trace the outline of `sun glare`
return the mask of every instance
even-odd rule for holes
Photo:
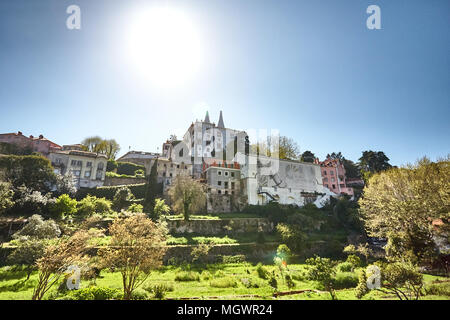
[[[146,81],[150,81],[154,84],[162,86],[177,86],[187,82],[199,71],[203,58],[203,52],[198,31],[192,20],[182,11],[177,9],[164,7],[162,8],[152,8],[136,13],[132,19],[130,28],[126,35],[128,44],[127,47],[129,57],[137,70],[144,76]]]

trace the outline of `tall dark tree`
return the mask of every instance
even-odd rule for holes
[[[362,152],[362,156],[359,160],[359,164],[361,175],[366,182],[367,182],[370,177],[375,173],[382,172],[393,167],[389,163],[389,158],[381,151],[374,151],[370,150]]]
[[[145,195],[144,207],[145,211],[152,215],[155,204],[155,200],[161,192],[161,185],[158,183],[157,178],[157,173],[158,159],[156,158],[151,169],[150,174],[148,178]]]
[[[331,159],[335,159],[340,160],[342,161],[344,158],[341,152],[336,153],[334,152],[330,154],[327,154],[327,158]]]
[[[313,163],[315,159],[315,154],[310,151],[306,150],[308,151],[303,152],[301,156],[301,161],[306,162]]]

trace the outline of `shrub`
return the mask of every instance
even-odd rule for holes
[[[428,295],[434,295],[450,297],[450,283],[446,282],[448,283],[438,284],[433,284],[425,288],[425,293]]]
[[[128,207],[127,211],[129,212],[136,213],[142,213],[143,211],[143,205],[135,203],[133,203]]]
[[[241,282],[246,288],[259,288],[263,286],[259,279],[259,281],[248,278],[243,278],[242,277]]]
[[[291,251],[287,245],[283,244],[282,244],[278,246],[277,251],[277,256],[283,261],[288,262],[292,255]]]
[[[156,299],[160,300],[164,299],[165,296],[167,292],[171,291],[175,290],[174,289],[173,285],[164,283],[159,283],[145,288],[143,288],[147,291],[153,293],[153,297]]]
[[[352,265],[352,270],[361,266],[361,259],[357,256],[353,254],[350,254],[347,258],[346,262]]]
[[[336,267],[337,271],[340,272],[351,272],[353,269],[353,267],[351,263],[347,262],[342,262],[344,263],[339,263]]]
[[[90,188],[81,188],[77,191],[76,198],[78,201],[84,198],[88,195],[95,196],[99,198],[105,198],[109,200],[113,200],[115,194],[116,194],[117,190],[123,186],[102,186],[104,187]],[[137,184],[127,185],[133,195],[138,199],[143,199],[145,195],[145,189],[146,183]]]
[[[286,274],[285,277],[285,281],[288,288],[291,289],[295,287],[295,283],[290,275]]]
[[[335,277],[333,281],[333,285],[334,289],[342,289],[353,288],[357,287],[358,283],[358,276],[356,273],[350,272],[338,272]]]
[[[139,288],[137,288],[133,290],[131,294],[131,300],[147,300],[149,297],[149,295],[147,291],[143,289]]]
[[[256,271],[258,275],[259,278],[266,280],[268,277],[269,273],[265,267],[260,263],[258,263],[256,267]]]
[[[30,217],[27,224],[20,230],[13,235],[13,239],[18,239],[24,237],[35,239],[50,239],[59,237],[61,233],[59,226],[52,220],[45,220],[39,215],[34,214]]]
[[[198,272],[188,271],[180,271],[182,272],[177,272],[175,276],[175,281],[183,282],[194,281],[200,281],[200,276]]]
[[[269,286],[270,286],[275,290],[277,290],[278,286],[278,283],[276,279],[273,275],[271,275],[268,281]]]
[[[123,294],[120,289],[114,289],[106,287],[102,287],[92,286],[93,287],[84,288],[77,290],[69,291],[68,297],[69,296],[76,300],[104,300],[121,299]]]
[[[210,281],[210,285],[211,287],[220,288],[232,288],[237,287],[238,284],[234,277],[223,277],[225,278],[220,278],[214,279]]]
[[[209,280],[213,278],[212,274],[209,271],[205,270],[203,271],[202,271],[201,275],[201,279],[207,281],[205,280]]]
[[[78,202],[78,206],[77,215],[83,217],[90,217],[96,213],[102,215],[111,213],[111,201],[104,198],[96,198],[98,197],[88,195],[85,198]]]
[[[75,214],[77,210],[77,200],[73,199],[68,195],[67,194],[63,194],[57,198],[54,204],[51,205],[50,211],[55,218],[63,218]]]
[[[113,201],[113,205],[115,209],[115,210],[119,211],[127,207],[130,200],[134,198],[134,197],[129,188],[125,186],[123,186],[117,190],[115,195],[114,196]]]
[[[235,255],[231,256],[225,255],[223,256],[222,257],[222,263],[229,264],[238,263],[242,263],[246,262],[246,258],[245,255]]]
[[[109,172],[113,171],[117,169],[118,165],[116,161],[112,159],[109,159],[107,162],[106,171]]]
[[[122,174],[134,176],[135,175],[137,170],[140,170],[145,172],[145,168],[143,165],[139,165],[129,162],[117,162],[117,174]]]

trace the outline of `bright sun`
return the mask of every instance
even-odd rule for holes
[[[191,79],[199,69],[203,60],[203,52],[198,31],[192,21],[187,17],[183,11],[172,8],[163,7],[165,8],[152,8],[139,12],[133,17],[129,31],[126,36],[128,42],[127,46],[128,54],[136,69],[144,75],[146,80],[148,80],[159,86],[176,86],[181,85]]]

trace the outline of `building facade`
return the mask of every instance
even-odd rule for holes
[[[49,153],[49,158],[56,173],[64,175],[68,173],[71,173],[74,179],[75,184],[77,188],[91,188],[103,186],[105,179],[107,160],[106,155],[94,153],[92,152],[82,151],[80,145],[73,145],[69,146],[63,146],[62,150],[55,150]]]
[[[317,158],[315,163],[319,164],[321,169],[321,173],[323,185],[327,188],[334,193],[338,195],[347,195],[352,196],[354,195],[353,188],[347,185],[345,168],[343,164],[339,159],[334,159],[328,158],[320,162]]]
[[[12,144],[22,149],[28,149],[32,152],[37,152],[47,157],[52,150],[61,150],[62,148],[61,146],[45,138],[42,134],[37,137],[31,135],[27,137],[20,131],[16,133],[12,133],[0,134],[0,142],[5,143]]]

